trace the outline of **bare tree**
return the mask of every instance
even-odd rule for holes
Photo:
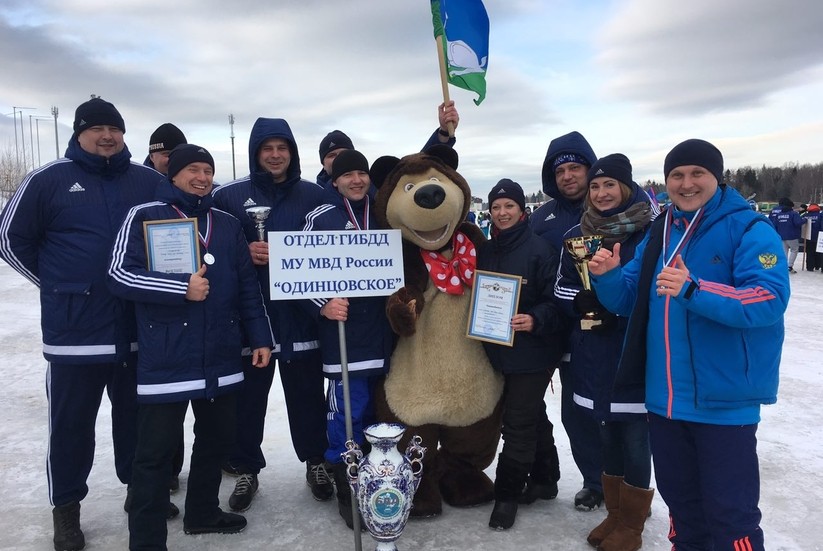
[[[13,144],[7,143],[2,147],[0,147],[0,205],[4,205],[16,190],[22,181],[27,171],[24,162],[18,159]]]

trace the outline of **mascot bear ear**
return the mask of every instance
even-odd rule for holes
[[[378,189],[384,184],[389,173],[399,164],[400,160],[399,158],[392,156],[382,156],[375,160],[371,166],[369,173],[372,184]]]
[[[435,157],[452,169],[457,170],[458,166],[458,153],[451,147],[446,145],[439,144],[428,147],[423,153],[426,155]]]

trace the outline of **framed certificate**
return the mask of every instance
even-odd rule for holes
[[[514,332],[511,326],[511,320],[517,310],[522,280],[521,276],[477,270],[475,274],[472,292],[467,333],[467,337],[479,340],[512,347],[514,339]]]
[[[144,221],[144,237],[146,248],[148,270],[166,273],[196,273],[200,266],[200,254],[198,240],[198,226],[196,218]]]

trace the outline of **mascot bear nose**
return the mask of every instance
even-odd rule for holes
[[[434,184],[427,184],[416,191],[414,195],[414,200],[416,204],[423,208],[430,209],[434,209],[441,205],[445,199],[446,195],[445,192],[441,186]]]

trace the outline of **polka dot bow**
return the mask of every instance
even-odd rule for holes
[[[464,233],[456,232],[452,241],[453,256],[450,260],[440,253],[433,251],[421,251],[422,257],[434,285],[442,292],[461,296],[464,292],[463,285],[471,287],[476,264],[476,248],[469,238]]]

